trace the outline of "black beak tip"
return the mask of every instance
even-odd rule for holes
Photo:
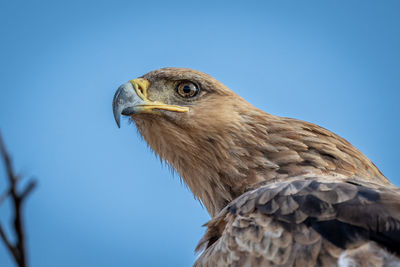
[[[116,123],[118,127],[119,129],[120,127],[120,116],[116,117],[115,118]]]
[[[119,129],[120,127],[120,121],[121,113],[120,108],[118,108],[113,102],[113,113],[115,121],[118,127]]]
[[[112,105],[114,118],[118,127],[119,129],[120,127],[120,119],[121,113],[120,106],[118,104],[118,99],[120,92],[120,90],[118,90],[115,94],[114,96]]]
[[[128,116],[135,114],[135,105],[136,105],[143,102],[135,93],[134,89],[131,83],[126,83],[122,85],[121,85],[115,93],[112,104],[114,118],[119,129],[120,125],[121,115]]]

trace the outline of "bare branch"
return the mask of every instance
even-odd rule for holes
[[[15,251],[14,247],[11,243],[3,229],[3,225],[2,227],[0,223],[0,237],[3,241],[7,248],[11,253],[14,257],[14,258],[18,258],[17,252]]]
[[[8,190],[1,195],[0,196],[0,207],[3,203],[7,198],[10,194],[10,190]]]
[[[35,180],[31,180],[20,195],[21,201],[24,201],[26,198],[33,190],[36,186],[36,184],[37,184]]]
[[[9,188],[6,190],[4,194],[0,196],[0,205],[7,197],[11,198],[14,208],[13,229],[16,235],[16,240],[15,244],[12,244],[6,234],[3,228],[0,223],[0,237],[3,242],[7,248],[14,258],[15,261],[19,267],[27,267],[26,255],[25,246],[25,237],[23,224],[22,209],[22,205],[27,196],[32,192],[36,185],[36,180],[31,180],[22,192],[23,193],[19,193],[17,189],[18,182],[21,180],[21,176],[16,175],[12,167],[11,159],[5,147],[5,146],[0,133],[0,152],[3,159],[6,170],[8,180],[9,184]]]
[[[11,185],[12,185],[16,182],[16,178],[13,171],[10,157],[6,150],[1,134],[0,135],[0,150],[6,169],[8,179]]]

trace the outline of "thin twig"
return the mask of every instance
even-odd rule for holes
[[[5,245],[12,254],[14,257],[14,258],[18,257],[14,248],[10,241],[8,239],[5,233],[1,224],[0,225],[0,236]]]
[[[17,189],[18,182],[21,180],[19,175],[16,175],[12,167],[11,159],[5,147],[5,146],[0,133],[0,152],[3,159],[6,170],[9,185],[9,189],[1,196],[0,200],[1,200],[0,204],[7,196],[11,197],[14,208],[13,229],[16,235],[16,240],[15,244],[12,244],[6,234],[3,228],[0,223],[0,235],[1,239],[9,251],[13,256],[15,261],[19,267],[27,267],[25,244],[25,237],[23,225],[22,208],[23,203],[26,198],[32,191],[36,185],[36,180],[31,180],[22,192],[23,193],[19,193]]]
[[[3,203],[7,198],[10,194],[10,190],[8,190],[1,195],[0,196],[0,207]]]

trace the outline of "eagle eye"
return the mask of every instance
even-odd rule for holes
[[[183,82],[179,84],[176,89],[177,93],[182,97],[187,98],[191,98],[197,95],[199,91],[198,87],[193,83],[191,82]]]

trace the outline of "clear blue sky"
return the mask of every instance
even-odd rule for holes
[[[193,68],[209,73],[258,107],[270,113],[314,122],[343,136],[368,156],[395,184],[400,185],[399,167],[400,65],[400,1],[245,1],[240,4],[216,1],[159,1],[36,1],[2,0],[0,4],[0,129],[14,159],[15,167],[25,175],[38,177],[39,185],[27,203],[26,211],[29,255],[33,267],[71,266],[190,266],[196,257],[192,252],[205,230],[200,226],[209,219],[205,209],[196,202],[187,188],[158,161],[137,134],[134,125],[123,121],[121,130],[117,128],[113,119],[111,105],[113,94],[120,84],[154,69],[168,66]],[[1,243],[0,248],[0,267],[13,266],[10,258]],[[10,218],[7,203],[0,208],[0,219],[3,223]],[[5,189],[3,176],[0,180],[0,189]]]

